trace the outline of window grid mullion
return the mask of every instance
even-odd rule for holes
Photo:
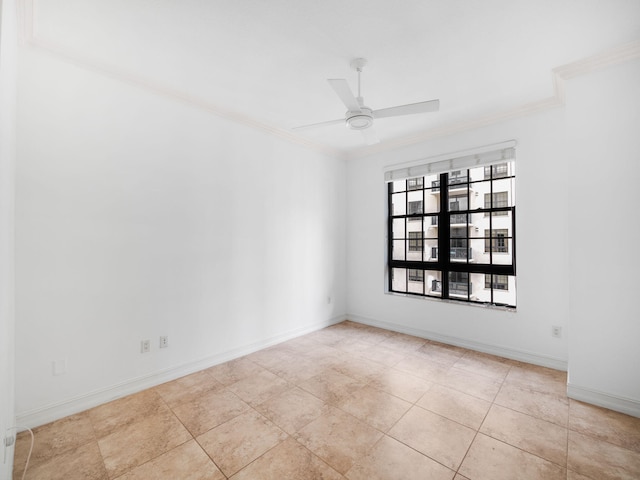
[[[453,299],[474,302],[479,299],[471,300],[473,280],[471,275],[484,274],[490,278],[489,292],[485,292],[485,300],[496,305],[496,284],[499,274],[500,290],[508,290],[509,278],[515,275],[515,206],[509,206],[509,189],[498,199],[495,192],[494,183],[496,178],[515,178],[511,175],[503,176],[492,168],[488,168],[490,204],[472,210],[471,179],[471,171],[467,169],[463,178],[457,171],[452,178],[447,172],[439,174],[439,211],[426,216],[427,206],[431,200],[426,197],[427,192],[432,193],[433,184],[426,187],[425,176],[410,187],[407,179],[404,183],[405,203],[404,215],[393,216],[393,189],[390,182],[388,194],[390,215],[388,225],[389,247],[389,288],[392,292],[395,285],[399,292],[429,296],[437,291],[431,285],[435,278],[427,276],[427,271],[440,272],[440,298],[446,299],[451,298],[450,280],[456,293]],[[470,230],[472,213],[486,212],[488,217],[489,237],[489,263],[472,263],[469,253],[472,247]],[[393,260],[394,218],[404,218],[404,260]],[[498,247],[494,229],[496,212],[511,213],[510,232],[503,226],[505,220],[500,220],[504,246]],[[494,265],[495,249],[511,250],[511,263]],[[405,269],[405,286],[394,284],[391,273],[394,268]],[[429,261],[432,247],[427,245],[427,237],[435,239],[439,251],[436,261]],[[466,208],[454,211],[462,218],[455,217],[449,201],[466,200]],[[414,202],[410,209],[409,189],[421,192],[420,206]],[[433,217],[438,221],[437,236],[429,235],[427,231]],[[409,260],[409,248],[416,250],[420,245],[419,261]],[[411,219],[420,221],[419,227],[414,220],[410,238],[408,224]],[[458,192],[463,185],[467,189],[463,197]],[[449,188],[449,182],[455,182],[452,196]],[[482,289],[482,283],[477,283],[476,288]],[[456,226],[454,230],[450,222],[455,222]],[[423,283],[418,289],[416,282]],[[410,278],[413,285],[409,291]],[[466,283],[466,292],[461,291]],[[512,245],[507,247],[510,237]],[[418,226],[420,233],[414,232]]]
[[[438,263],[442,264],[441,275],[441,297],[445,299],[449,298],[449,271],[448,266],[450,262],[450,221],[449,206],[448,183],[448,174],[442,173],[439,178],[440,184],[440,205],[438,235]]]

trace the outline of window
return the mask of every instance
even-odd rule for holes
[[[419,177],[417,178],[408,179],[407,182],[407,190],[411,191],[412,190],[418,190],[423,188],[423,177]]]
[[[508,290],[508,275],[490,275],[486,274],[485,277],[485,289],[489,289],[491,288],[501,290]],[[493,285],[491,279],[493,276]]]
[[[508,229],[496,229],[492,230],[485,230],[485,247],[484,249],[485,253],[491,253],[489,252],[500,253],[508,253]]]
[[[484,207],[487,209],[503,208],[508,206],[508,192],[500,192],[496,193],[485,193],[484,200]],[[500,211],[494,211],[492,215],[506,215],[508,211],[502,210]],[[488,211],[485,215],[489,215]]]
[[[422,232],[408,232],[408,247],[409,251],[422,251],[423,243]]]
[[[467,195],[465,194],[463,195],[450,195],[449,208],[450,211],[466,210],[468,206]]]
[[[484,165],[435,174],[425,174],[422,178],[399,179],[388,181],[388,203],[389,207],[388,230],[389,246],[388,259],[388,287],[390,292],[469,302],[516,307],[515,288],[515,166],[513,160],[489,166]],[[422,220],[421,224],[410,227],[408,221],[414,218]]]
[[[458,171],[453,171],[449,173],[449,180],[448,184],[451,185],[463,184],[467,182],[466,171],[456,170]]]
[[[488,166],[484,167],[484,178],[489,179],[494,178],[492,179],[504,178],[508,176],[508,163],[502,163],[496,165]]]
[[[494,194],[486,193],[484,195],[484,208],[499,208],[508,206],[509,199],[508,198],[507,192],[499,192]]]
[[[411,215],[421,214],[423,211],[423,203],[420,199],[420,201],[412,201],[408,202],[408,213]],[[413,217],[413,218],[408,219],[413,221],[417,220],[421,220],[421,218],[419,217]]]
[[[469,273],[465,272],[449,272],[449,293],[455,296],[459,295],[463,296],[467,296],[470,290],[471,290],[469,282]]]
[[[409,269],[408,272],[409,281],[419,282],[423,282],[424,280],[424,272],[423,270],[413,269]]]

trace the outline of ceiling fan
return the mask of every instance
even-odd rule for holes
[[[344,122],[349,129],[361,131],[366,144],[370,145],[380,142],[373,127],[374,119],[437,111],[439,107],[439,99],[374,110],[364,104],[364,100],[361,94],[361,75],[363,67],[367,65],[367,60],[363,58],[358,58],[351,61],[350,66],[358,72],[358,96],[355,97],[345,79],[327,79],[330,85],[343,102],[347,109],[344,118],[296,127],[293,130],[301,130],[337,124]]]

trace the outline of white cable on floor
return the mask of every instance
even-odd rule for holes
[[[26,475],[33,449],[34,445],[34,434],[32,430],[28,427],[20,426],[15,426],[17,427],[13,427],[9,430],[16,430],[16,436],[17,438],[17,434],[18,430],[26,431],[27,429],[30,433],[31,437],[31,443],[24,470],[22,477],[22,480],[24,480]],[[16,443],[17,443],[17,439],[16,438]]]

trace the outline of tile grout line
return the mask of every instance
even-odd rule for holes
[[[174,416],[191,436],[191,438],[211,461],[222,475],[228,480],[229,477],[224,473],[220,467],[201,444],[198,440],[198,436],[204,435],[205,432],[197,436],[188,428],[175,412],[173,408],[166,401],[162,396],[161,392],[157,392],[158,395],[168,408]],[[203,372],[207,374],[210,378],[220,385],[219,391],[227,391],[232,394],[239,398],[241,401],[245,402],[233,392],[227,389],[227,387],[221,383],[210,373],[208,368],[198,371]],[[215,387],[211,389],[204,392],[201,392],[198,396],[209,393],[215,389]],[[175,406],[179,406],[183,404],[188,403],[188,401],[184,401],[175,405]],[[171,451],[189,441],[189,440],[169,450]],[[235,418],[242,414],[237,414],[239,415],[232,417]],[[251,408],[251,405],[246,404]],[[164,452],[162,455],[168,452]]]
[[[94,422],[89,414],[87,414],[88,419],[92,429],[97,447],[100,454],[101,462],[102,460],[102,465],[107,476],[108,477],[109,477],[109,473],[106,467],[105,458],[104,460],[104,455],[100,446],[99,440],[94,423]]]
[[[640,454],[640,448],[636,449],[631,448],[614,443],[613,443],[606,439],[601,438],[586,431],[580,431],[576,429],[571,428],[570,423],[571,408],[569,406],[569,419],[567,428],[569,432],[572,432],[588,437],[593,440],[605,443],[616,448],[619,448],[635,454]],[[572,402],[580,402],[580,401],[572,399],[568,399]],[[601,407],[595,406],[597,408],[605,408]],[[618,412],[612,411],[615,413],[620,413]],[[584,403],[588,406],[589,404]],[[620,415],[625,415],[624,413]]]
[[[460,470],[471,449],[471,448],[476,440],[485,421],[494,404],[495,400],[503,386],[506,380],[506,378],[511,370],[512,366],[510,366],[501,383],[500,387],[494,396],[489,407],[475,433],[473,438],[468,447],[460,463],[455,471],[456,473],[461,475]]]
[[[431,389],[436,383],[426,380],[430,382],[431,384],[425,393],[419,396],[404,413],[387,431],[388,432],[383,432],[383,438],[385,436],[398,442],[410,449],[423,456],[454,472],[454,477],[457,471],[453,470],[448,466],[426,454],[409,445],[400,439],[393,436],[388,433],[392,430],[394,426],[398,424],[408,413],[414,407],[422,409],[422,407],[417,404]],[[424,409],[436,415],[447,418],[440,415],[435,412],[431,412],[430,410]],[[422,379],[421,377],[415,377]]]
[[[590,432],[584,432],[571,428],[571,418],[576,415],[571,408],[571,400],[569,400],[566,425],[564,426],[532,414],[534,410],[522,411],[497,403],[496,400],[505,386],[513,386],[525,391],[529,390],[547,396],[565,398],[560,395],[557,395],[550,391],[529,388],[522,384],[508,380],[510,374],[519,365],[509,364],[509,368],[501,380],[497,391],[494,395],[478,427],[474,428],[475,432],[471,441],[459,464],[455,470],[446,465],[419,451],[388,433],[415,407],[429,412],[442,418],[467,428],[471,427],[417,404],[437,385],[474,398],[487,402],[486,398],[482,398],[445,384],[441,382],[454,368],[471,375],[494,381],[498,379],[489,375],[485,375],[464,368],[456,367],[456,363],[469,354],[469,350],[462,354],[455,362],[441,365],[447,368],[442,376],[436,376],[434,380],[429,380],[409,372],[394,367],[403,360],[396,362],[391,366],[360,354],[360,351],[350,352],[347,347],[347,342],[340,348],[318,342],[314,349],[329,347],[341,353],[350,354],[372,364],[378,365],[383,369],[375,374],[356,378],[350,374],[343,373],[336,369],[334,365],[326,367],[323,371],[332,371],[345,376],[363,386],[359,388],[369,387],[377,391],[401,400],[410,406],[385,430],[357,417],[345,410],[338,404],[331,403],[300,386],[300,385],[310,379],[290,381],[282,373],[277,373],[270,368],[247,357],[250,362],[280,378],[287,382],[287,388],[284,392],[280,392],[270,396],[255,406],[246,402],[238,395],[229,389],[229,385],[225,385],[218,381],[208,369],[200,370],[207,374],[209,378],[220,384],[220,391],[228,392],[248,406],[248,410],[238,414],[207,431],[208,432],[250,411],[266,419],[280,430],[286,434],[286,438],[263,453],[241,468],[231,476],[227,476],[220,468],[199,442],[197,438],[177,415],[163,395],[153,387],[151,388],[171,414],[188,433],[190,438],[166,451],[154,456],[139,465],[135,465],[126,471],[119,473],[117,478],[153,461],[163,455],[193,440],[216,467],[223,477],[229,479],[246,468],[281,444],[291,439],[311,455],[336,471],[338,471],[304,445],[300,443],[294,435],[284,430],[275,422],[258,410],[259,406],[285,393],[297,388],[319,400],[323,404],[334,408],[382,434],[366,451],[362,456],[354,457],[353,463],[345,473],[340,475],[345,479],[347,473],[362,460],[386,437],[398,442],[413,451],[441,465],[457,474],[462,475],[460,471],[480,433],[494,440],[563,469],[567,477],[569,473],[569,455],[570,433],[575,433],[596,441],[605,443],[614,447],[622,449],[631,453],[640,453],[631,448],[613,443],[606,439],[594,435]],[[567,432],[566,443],[566,458],[564,466],[527,450],[495,437],[490,434],[481,432],[490,412],[496,406],[536,420],[549,423],[562,428]],[[395,371],[424,382],[430,383],[427,390],[418,396],[415,401],[411,401],[384,390],[373,384],[382,372],[388,372]],[[96,443],[100,454],[103,467],[108,476],[104,456],[100,447],[100,439],[97,435],[96,425],[91,416],[87,415],[92,431],[92,439],[65,451],[63,453],[74,451],[86,445]],[[387,346],[385,347],[394,350],[405,359],[413,356],[418,357],[413,350],[409,350]],[[392,334],[375,343],[371,343],[371,348],[379,347],[384,341],[393,338]],[[143,418],[119,427],[134,425],[150,415],[144,414]],[[304,428],[315,420],[311,419],[296,431]],[[292,355],[300,355],[302,350],[292,350]],[[430,344],[427,340],[420,348],[421,349]],[[199,392],[195,399],[208,392]],[[187,401],[174,405],[174,407],[182,405]],[[320,373],[309,378],[312,378],[323,373]],[[604,435],[609,435],[605,430]]]
[[[404,417],[411,407],[394,423],[394,424],[389,427],[386,432],[381,430],[376,427],[372,426],[374,425],[368,425],[370,426],[381,432],[384,435],[380,437],[380,439],[373,445],[375,446],[376,445],[386,436],[402,443],[408,447],[424,456],[426,456],[421,452],[419,452],[408,445],[405,444],[394,437],[390,436],[387,432],[396,424],[400,421],[400,419]],[[480,433],[480,429],[486,418],[491,407],[491,406],[496,405],[500,406],[503,408],[507,408],[518,413],[526,415],[532,418],[544,421],[547,421],[543,419],[539,419],[539,418],[529,414],[528,413],[520,412],[516,410],[510,409],[512,408],[502,406],[496,403],[495,402],[495,398],[497,397],[497,393],[494,397],[494,399],[491,403],[490,407],[482,421],[480,426],[476,431],[476,435],[474,435],[474,441],[477,436],[477,433]],[[316,396],[311,392],[309,392],[296,383],[290,382],[285,378],[280,375],[279,376],[284,379],[288,381],[292,386],[291,387],[288,391],[294,388],[299,388],[308,393],[312,395],[325,403],[327,403],[322,399]],[[415,401],[413,402],[409,402],[406,400],[396,396],[387,392],[383,392],[392,395],[396,398],[398,398],[411,404],[412,408],[414,405],[420,408],[424,408],[417,404],[426,394],[429,390],[426,392]],[[539,456],[515,446],[496,438],[489,436],[492,438],[506,444],[507,445],[517,448],[522,451],[528,453],[529,453],[535,456]],[[343,410],[339,406],[335,405],[331,405],[331,406],[340,410],[344,413],[351,416],[356,419],[361,421],[363,421],[356,417],[355,417],[348,412]],[[508,371],[507,373],[504,377],[501,384],[500,389],[506,383],[506,379],[508,375]],[[299,444],[295,438],[291,435],[287,433],[287,438],[292,438]],[[254,406],[249,406],[259,414],[262,415],[261,412],[257,411]],[[370,378],[365,385],[369,385],[373,382]],[[437,415],[442,416],[442,415],[439,414],[430,410],[426,409],[427,410]],[[257,364],[263,368],[265,368],[270,371],[269,369],[264,366]],[[376,360],[369,359],[367,359],[375,363],[378,363],[374,361]],[[538,457],[544,460],[549,461],[549,460],[542,458],[544,457]],[[357,381],[360,379],[356,379],[352,377],[349,377]],[[460,422],[455,422],[460,424],[460,425],[467,426],[459,423]],[[387,370],[392,368],[394,367],[388,367]],[[414,376],[413,374],[407,373],[409,375]],[[454,365],[451,365],[450,368],[453,368]],[[553,423],[554,425],[558,425],[552,422],[550,422],[548,423]],[[466,453],[464,458],[463,456],[463,462],[465,457],[466,459]],[[484,376],[487,378],[491,378],[492,377]],[[475,375],[475,372],[467,372],[470,373],[474,373]],[[418,378],[422,380],[420,377],[415,377]],[[331,369],[333,368],[331,367],[327,367]],[[264,401],[268,401],[270,399],[268,399]],[[443,416],[443,417],[443,418],[447,418],[449,420],[448,418]],[[308,423],[310,423],[314,420],[312,420]],[[545,392],[539,392],[542,393],[547,393]],[[510,371],[511,370],[511,366],[509,370]],[[432,458],[430,457],[427,456],[428,458]],[[434,384],[438,384],[436,383],[434,382]],[[375,388],[377,387],[373,387],[371,388]],[[460,393],[464,393],[466,392],[462,392]],[[480,397],[476,397],[474,398],[478,398]],[[306,447],[302,446],[306,449]],[[554,463],[556,462],[552,462],[550,463]],[[566,468],[566,466],[562,468]],[[275,397],[276,396],[278,395],[273,396]],[[274,398],[273,397],[269,397],[272,398]],[[271,421],[270,418],[269,421]],[[304,427],[305,426],[301,427],[304,428]],[[557,462],[556,465],[558,465]],[[276,372],[271,372],[274,373]],[[455,390],[457,389],[452,389]],[[271,447],[274,448],[276,447]],[[243,467],[244,468],[247,466]]]
[[[182,422],[165,400],[160,393],[154,390],[158,397],[167,408],[169,411],[175,418],[183,427],[192,438],[187,440],[149,459],[138,465],[136,465],[121,473],[116,477],[111,480],[116,480],[126,474],[141,466],[146,464],[179,447],[185,444],[191,440],[195,440],[194,436],[189,430]],[[137,422],[132,422],[131,425],[133,425],[142,421],[142,419]],[[104,463],[104,457],[101,452],[102,459]],[[146,415],[144,418],[151,416],[152,415]],[[93,428],[93,422],[91,422],[92,426]],[[152,390],[155,388],[154,386]],[[105,469],[106,471],[106,464]]]
[[[365,458],[368,454],[384,437],[388,437],[397,440],[393,437],[389,436],[386,432],[381,430],[377,427],[368,423],[357,417],[345,410],[339,405],[331,403],[324,399],[318,396],[314,393],[310,391],[305,389],[300,383],[304,383],[312,378],[319,376],[327,372],[323,372],[313,376],[308,379],[303,380],[298,383],[293,383],[294,386],[291,388],[297,388],[311,395],[315,398],[321,401],[325,405],[329,407],[334,408],[338,410],[344,414],[349,416],[355,420],[362,423],[371,428],[378,431],[381,435],[379,439],[373,444],[361,458]],[[354,378],[354,377],[336,370],[333,366],[330,366],[325,369],[334,371],[334,372],[348,377],[352,380],[364,384],[359,388],[363,388],[370,385],[373,381],[370,377],[367,377],[366,381],[360,378]],[[325,461],[310,450],[303,444],[300,443],[294,436],[287,433],[296,443],[300,445],[308,451],[315,457],[319,458],[321,461],[330,467],[335,471],[339,473],[338,471]],[[355,355],[363,359],[379,365],[386,370],[394,367],[389,367],[374,360],[363,356],[356,353]],[[302,430],[308,425],[315,421],[317,419],[312,419],[303,426],[298,429],[298,431]],[[340,474],[344,477],[352,468],[358,464],[356,460],[353,464],[345,474]],[[331,347],[345,353],[351,353],[347,350],[344,350],[336,347]],[[386,430],[388,431],[395,425],[399,419]],[[409,411],[411,407],[400,417],[401,419]],[[400,398],[393,396],[408,403],[412,403]],[[372,348],[378,345],[376,344],[372,344]],[[379,390],[383,393],[387,394],[389,393]],[[421,452],[417,452],[419,453],[424,456]],[[388,394],[392,396],[394,395]]]

